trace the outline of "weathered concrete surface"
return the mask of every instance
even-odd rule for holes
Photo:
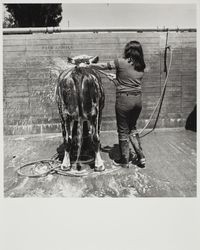
[[[196,133],[182,129],[175,129],[171,130],[158,130],[141,139],[147,162],[145,170],[133,165],[128,169],[117,168],[112,166],[112,158],[118,154],[117,136],[116,132],[101,132],[102,151],[101,154],[106,166],[106,171],[102,173],[95,173],[88,164],[81,167],[87,169],[89,174],[83,177],[71,177],[55,174],[49,174],[48,176],[40,178],[31,178],[18,176],[16,170],[21,166],[29,162],[36,161],[42,159],[49,159],[56,153],[56,149],[62,144],[62,139],[60,134],[51,134],[20,136],[4,136],[4,191],[5,197],[196,197]]]
[[[165,73],[163,72],[164,54],[164,49],[166,41],[166,32],[99,32],[95,33],[91,32],[65,32],[52,34],[29,34],[3,35],[3,75],[4,133],[8,135],[15,135],[31,133],[51,133],[60,131],[60,123],[57,106],[54,99],[54,93],[58,69],[65,69],[67,57],[71,57],[84,54],[91,55],[98,55],[101,62],[106,62],[111,60],[116,57],[120,57],[123,53],[124,47],[127,41],[138,40],[142,45],[145,57],[145,62],[147,66],[142,85],[143,99],[143,108],[138,123],[138,127],[144,127],[161,94],[161,89],[165,80]],[[191,112],[196,104],[197,68],[197,32],[169,32],[168,43],[171,47],[173,52],[173,57],[164,100],[157,127],[183,127],[188,116]],[[115,87],[113,83],[103,75],[101,75],[105,93],[105,105],[102,116],[102,129],[107,130],[116,129],[115,122]],[[170,58],[170,54],[168,52],[167,61],[167,65]]]

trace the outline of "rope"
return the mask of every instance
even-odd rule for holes
[[[139,137],[141,137],[141,138],[152,132],[156,127],[160,113],[164,98],[165,93],[168,80],[170,70],[172,61],[172,56],[173,54],[171,49],[169,48],[171,47],[168,47],[166,48],[170,50],[170,58],[169,67],[168,67],[169,69],[166,74],[164,85],[162,90],[161,95],[151,115],[148,122],[147,123],[144,127],[144,128],[139,131],[139,134],[143,133],[144,131],[150,123],[159,105],[159,109],[156,117],[155,123],[152,129],[146,133]]]
[[[49,174],[51,173],[51,174],[55,173],[56,169],[60,168],[58,166],[57,164],[54,168],[53,164],[57,163],[56,162],[55,160],[38,160],[40,161],[31,162],[20,167],[16,171],[18,175],[26,177],[33,178],[45,177]],[[38,175],[36,170],[38,164],[45,164],[45,166],[49,165],[49,169],[42,173],[38,173]],[[31,172],[33,173],[31,174],[27,174],[22,172],[24,171],[21,171],[29,166],[32,166]]]
[[[76,177],[81,177],[87,175],[88,173],[87,171],[83,170],[82,171],[76,170],[65,171],[61,169],[61,162],[56,159],[58,155],[57,152],[51,159],[43,160],[36,161],[28,163],[20,167],[16,170],[17,174],[24,177],[35,178],[45,177],[49,174],[55,174],[55,173],[67,176]],[[88,157],[88,160],[81,160],[76,163],[88,164],[93,162],[94,160],[90,158],[89,160],[89,155],[81,155],[82,158],[84,156]],[[41,173],[37,172],[38,165],[42,165],[48,168],[44,171]],[[33,174],[28,174],[23,172],[23,170],[28,169],[26,168],[31,167],[30,172]],[[71,163],[73,164],[73,160]]]
[[[96,172],[93,170],[92,169],[88,170],[85,169],[80,171],[71,169],[70,171],[66,171],[61,169],[60,166],[61,163],[55,160],[39,160],[41,161],[37,161],[26,164],[17,169],[17,174],[24,177],[34,178],[38,178],[45,177],[50,174],[57,174],[65,176],[74,177],[83,177],[88,176],[89,173],[91,175],[89,176],[103,175],[114,172],[119,170],[119,168],[118,167],[114,167],[111,169],[105,169],[104,171],[100,172]],[[37,168],[36,164],[45,164],[46,167],[47,163],[49,165],[49,169],[42,173],[34,174],[24,174],[22,170],[32,165],[32,168],[35,170]]]

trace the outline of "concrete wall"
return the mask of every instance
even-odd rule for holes
[[[18,35],[3,35],[3,68],[4,80],[3,84],[4,98],[4,130],[5,134],[56,132],[60,132],[59,118],[57,108],[53,100],[54,80],[55,76],[52,72],[53,61],[60,58],[66,60],[68,56],[74,56],[82,54],[95,55],[99,55],[101,61],[107,61],[122,55],[124,46],[129,40],[136,40],[140,41],[143,47],[147,69],[142,86],[143,90],[143,110],[138,123],[138,127],[143,127],[150,116],[160,96],[165,77],[164,68],[164,52],[166,32],[145,32],[139,33],[135,32],[123,33],[76,33],[42,34]],[[184,126],[188,116],[193,109],[196,103],[196,32],[169,32],[168,44],[173,48],[173,59],[165,97],[158,125],[158,127],[177,127]],[[115,129],[115,115],[114,111],[115,95],[115,88],[112,82],[102,77],[106,95],[106,104],[103,113],[103,130]]]

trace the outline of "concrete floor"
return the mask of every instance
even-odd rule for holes
[[[105,163],[106,171],[101,173],[95,173],[87,163],[81,167],[89,173],[85,176],[81,177],[72,177],[56,174],[50,174],[45,177],[37,178],[31,178],[20,176],[15,172],[19,167],[27,163],[43,159],[49,159],[56,153],[57,149],[62,143],[62,139],[60,134],[50,134],[17,136],[4,136],[4,193],[5,197],[196,197],[196,132],[188,131],[184,129],[160,129],[142,138],[142,144],[147,161],[146,168],[142,169],[134,165],[127,169],[112,166],[112,160],[118,153],[117,136],[116,132],[101,132],[101,138],[102,150],[101,155]]]

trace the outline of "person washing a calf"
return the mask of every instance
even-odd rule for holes
[[[116,166],[129,167],[130,160],[137,163],[137,165],[141,167],[145,167],[145,157],[142,149],[138,131],[137,132],[136,124],[142,109],[142,97],[141,82],[144,74],[144,70],[146,66],[144,61],[143,50],[141,44],[137,41],[131,41],[126,44],[124,51],[124,55],[122,58],[118,58],[106,63],[94,63],[84,66],[86,67],[90,67],[94,69],[101,70],[110,70],[115,69],[117,74],[106,74],[110,79],[115,80],[116,90],[116,98],[115,107],[117,126],[120,154],[120,158],[113,161],[113,164]],[[132,145],[135,152],[135,157],[130,158],[129,141],[130,141]]]

